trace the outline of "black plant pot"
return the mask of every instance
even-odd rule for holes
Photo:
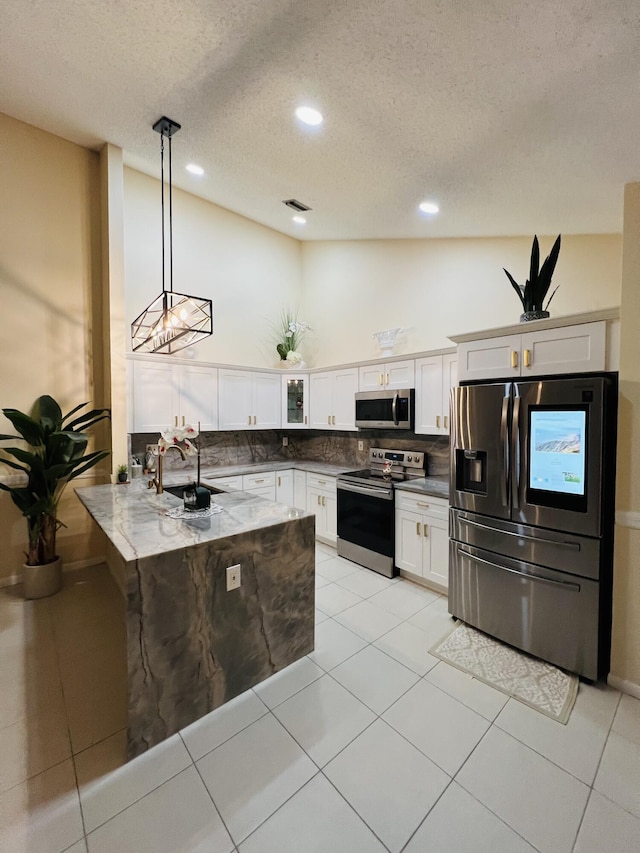
[[[128,474],[129,473],[126,472],[122,473],[118,473],[118,482],[122,483],[126,483],[128,480]]]
[[[525,322],[549,318],[550,315],[548,311],[542,310],[534,310],[532,311],[527,311],[520,315],[520,323]]]

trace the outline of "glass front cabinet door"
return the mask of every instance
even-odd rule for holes
[[[283,407],[282,414],[282,429],[308,429],[309,425],[308,410],[308,375],[298,374],[282,376],[282,403]]]

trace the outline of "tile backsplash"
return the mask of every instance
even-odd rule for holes
[[[381,447],[400,450],[415,450],[427,453],[427,474],[434,476],[445,476],[449,469],[449,442],[447,436],[425,436],[406,431],[362,430],[355,432],[345,432],[314,430],[249,430],[243,431],[203,432],[196,442],[201,448],[201,467],[241,465],[262,462],[308,459],[356,468],[367,467],[369,448]],[[143,461],[147,444],[155,443],[159,437],[157,433],[149,434],[137,433],[131,435],[131,454]],[[193,460],[183,461],[176,452],[165,456],[165,470],[176,470],[193,466]],[[282,439],[285,435],[288,439],[288,447],[282,447]],[[364,451],[358,451],[358,441],[363,441]]]

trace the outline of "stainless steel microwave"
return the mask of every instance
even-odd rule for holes
[[[415,393],[414,389],[403,389],[401,390],[387,390],[364,392],[358,392],[355,396],[355,424],[357,428],[380,429],[414,429],[414,413]]]

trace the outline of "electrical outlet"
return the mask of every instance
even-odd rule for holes
[[[359,440],[358,443],[358,451],[364,451],[364,442],[363,440]]]
[[[283,438],[282,436],[282,446],[287,448],[289,441],[288,437],[284,436]]]
[[[238,588],[241,586],[241,567],[240,563],[226,568],[226,584],[227,592]]]

